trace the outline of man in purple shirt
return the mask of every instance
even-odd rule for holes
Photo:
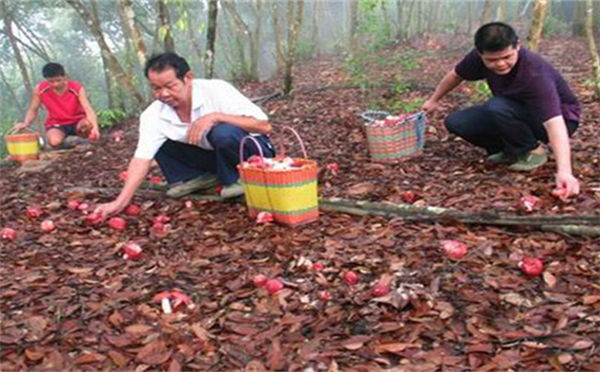
[[[423,109],[429,113],[439,108],[439,100],[463,81],[486,79],[494,96],[484,104],[451,113],[445,120],[445,125],[450,132],[487,151],[489,161],[494,163],[511,162],[510,169],[518,171],[530,171],[545,164],[548,158],[541,143],[548,143],[554,154],[557,166],[555,194],[563,199],[579,193],[580,186],[572,171],[569,137],[577,130],[580,117],[580,107],[576,98],[563,78],[550,64],[537,54],[523,48],[513,28],[501,22],[492,22],[482,26],[475,34],[475,48],[441,80],[432,96],[424,103]]]

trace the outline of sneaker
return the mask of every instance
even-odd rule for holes
[[[503,152],[500,152],[489,155],[487,158],[487,161],[493,164],[509,163],[510,161],[509,157]]]
[[[539,154],[531,153],[526,154],[526,155],[519,157],[518,161],[509,166],[509,169],[516,171],[530,171],[535,169],[543,165],[548,161],[548,157],[545,153]]]
[[[234,183],[230,185],[224,186],[223,187],[220,192],[220,196],[223,198],[232,198],[244,195],[244,190],[242,185],[239,180]]]
[[[187,195],[196,191],[208,189],[214,187],[218,183],[217,179],[214,175],[210,174],[206,174],[187,181],[179,182],[173,185],[166,191],[166,195],[173,198],[179,198],[183,196]]]

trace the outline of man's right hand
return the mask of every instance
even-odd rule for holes
[[[439,101],[431,99],[426,100],[421,109],[427,113],[432,113],[436,111],[440,108],[440,104]]]
[[[29,126],[24,123],[26,122],[18,122],[12,127],[16,130],[19,131],[24,129],[28,127]]]
[[[111,216],[116,214],[123,210],[125,206],[121,205],[122,204],[117,201],[115,199],[115,201],[108,203],[101,204],[96,208],[94,212],[97,213],[101,214],[103,218],[104,219]]]

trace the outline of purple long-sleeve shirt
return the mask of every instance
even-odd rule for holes
[[[545,60],[539,55],[521,47],[517,62],[511,71],[505,75],[499,75],[486,68],[476,49],[472,50],[463,60],[456,65],[455,73],[465,80],[477,80],[486,79],[494,96],[502,96],[523,103],[530,111],[533,119],[541,123],[561,114],[567,120],[580,121],[580,105],[577,99],[561,75]]]

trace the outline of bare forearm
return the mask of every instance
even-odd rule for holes
[[[224,122],[239,127],[244,130],[250,132],[254,132],[263,134],[267,134],[271,131],[271,126],[269,122],[265,120],[259,120],[255,118],[247,116],[230,115],[219,113],[213,114],[215,118],[215,122]]]
[[[453,71],[455,70],[450,70],[439,83],[430,99],[434,101],[437,101],[444,97],[445,95],[459,85],[459,84],[464,80]]]
[[[124,186],[116,201],[122,207],[126,206],[131,200],[135,192],[144,180],[150,168],[151,160],[143,159],[133,158],[130,163],[128,168],[126,181]]]
[[[37,116],[37,110],[35,109],[30,108],[27,112],[24,121],[24,123],[26,126],[30,126],[35,120]]]
[[[557,167],[557,173],[565,173],[572,174],[571,156],[570,145],[568,134],[564,120],[562,116],[557,116],[544,123],[548,136],[550,146],[555,156]]]

